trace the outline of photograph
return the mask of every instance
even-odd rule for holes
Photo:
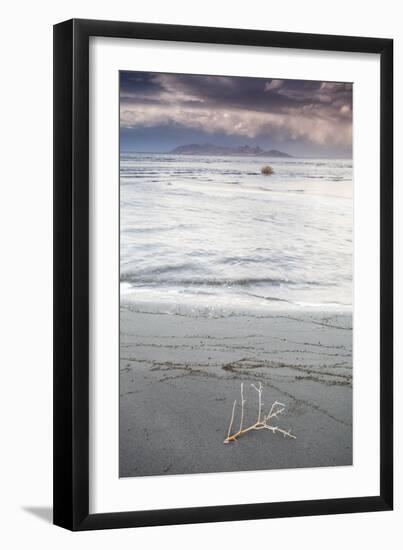
[[[119,266],[119,478],[325,467],[353,466],[353,83],[237,76],[119,71],[119,153],[120,157]]]

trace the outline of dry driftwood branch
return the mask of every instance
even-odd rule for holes
[[[241,383],[241,413],[239,430],[231,435],[232,426],[234,421],[235,414],[236,400],[234,401],[230,423],[227,436],[223,443],[228,444],[237,440],[241,436],[252,430],[257,430],[266,429],[274,433],[279,433],[286,437],[296,439],[296,436],[292,435],[290,430],[287,431],[276,425],[269,424],[269,421],[273,419],[278,419],[278,417],[285,409],[285,405],[277,401],[272,404],[269,413],[262,416],[262,408],[264,404],[262,401],[262,392],[263,388],[261,383],[257,386],[251,384],[258,394],[258,410],[257,421],[252,425],[246,428],[243,428],[244,416],[244,406],[246,402],[243,391],[243,383]]]

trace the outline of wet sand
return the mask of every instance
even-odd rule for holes
[[[132,304],[121,305],[120,350],[120,477],[310,467],[352,465],[352,314],[279,312],[263,316],[248,315],[236,316],[193,317],[185,313],[169,314],[136,311]],[[258,397],[251,384],[263,383],[264,413],[276,399],[287,407],[276,424],[295,435],[297,439],[290,439],[266,430],[252,431],[234,443],[224,445],[234,400],[238,402],[242,381],[246,400],[244,425],[256,422]],[[234,428],[239,426],[239,409],[237,407]]]

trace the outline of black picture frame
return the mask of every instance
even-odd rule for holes
[[[393,43],[392,39],[320,35],[222,28],[216,28],[72,19],[54,26],[54,524],[72,530],[84,530],[224,521],[391,510],[393,506],[393,184]],[[380,494],[364,497],[219,506],[94,514],[89,513],[89,232],[89,42],[92,36],[251,46],[256,46],[380,54],[381,61],[380,174],[380,239],[381,245],[380,272]]]

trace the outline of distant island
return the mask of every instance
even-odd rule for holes
[[[246,145],[235,147],[220,146],[209,143],[204,144],[188,144],[179,146],[168,152],[171,154],[196,155],[236,156],[251,156],[278,157],[282,158],[291,157],[288,153],[273,149],[265,152],[260,146],[253,147]]]

